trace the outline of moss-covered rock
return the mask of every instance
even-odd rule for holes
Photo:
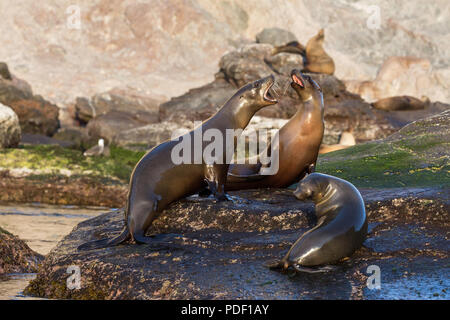
[[[411,123],[386,139],[362,144],[346,149],[337,151],[320,156],[317,167],[317,171],[337,176],[350,181],[360,187],[414,187],[435,186],[446,187],[450,186],[450,110],[437,115]]]

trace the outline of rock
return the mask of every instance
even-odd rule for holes
[[[23,133],[39,134],[43,134],[48,136],[52,136],[56,132],[59,127],[59,119],[58,121],[59,108],[55,105],[45,100],[40,96],[37,95],[30,99],[16,100],[8,105],[15,111],[18,116]]]
[[[267,57],[265,60],[266,62],[276,73],[285,75],[290,77],[290,74],[293,69],[297,69],[302,70],[304,66],[303,63],[303,58],[301,55],[290,53],[286,53],[282,52],[275,55]]]
[[[130,85],[135,88],[174,97],[182,94],[191,88],[198,87],[210,81],[218,60],[242,38],[253,39],[265,26],[272,25],[293,33],[300,42],[305,44],[321,27],[326,26],[327,34],[325,49],[335,61],[337,77],[341,79],[369,80],[374,78],[379,67],[389,56],[411,55],[430,59],[434,72],[442,78],[432,95],[425,93],[433,101],[450,102],[450,92],[447,85],[450,81],[448,28],[449,12],[444,9],[448,0],[437,0],[430,3],[418,0],[410,1],[407,8],[400,2],[376,2],[381,13],[379,26],[370,1],[360,1],[330,2],[322,0],[315,7],[302,0],[293,0],[274,4],[274,0],[244,1],[191,0],[187,1],[151,2],[123,0],[120,6],[111,6],[111,0],[80,1],[81,12],[92,13],[81,19],[82,33],[78,29],[60,28],[69,15],[63,9],[73,4],[74,0],[61,0],[50,3],[38,11],[22,2],[15,2],[2,9],[6,18],[0,21],[0,30],[10,30],[0,34],[0,57],[9,61],[10,71],[17,69],[21,77],[33,84],[33,89],[58,105],[69,105],[78,96],[88,97],[116,86]]]
[[[96,116],[96,113],[94,107],[93,107],[88,99],[84,97],[77,97],[76,100],[74,107],[74,115],[75,119],[79,121],[81,125],[86,125],[90,120]]]
[[[33,96],[31,88],[27,83],[14,77],[10,80],[0,77],[0,103],[4,104],[9,106],[12,102],[25,99],[31,99]]]
[[[106,92],[94,95],[90,102],[88,99],[81,97],[77,97],[75,105],[75,118],[83,125],[87,124],[91,119],[101,115],[103,115],[111,111],[127,112],[133,115],[139,114],[139,117],[144,118],[147,123],[154,123],[159,121],[158,111],[161,100],[152,98],[144,95],[132,89],[120,89],[116,88]]]
[[[304,274],[297,275],[294,282],[284,273],[271,271],[262,265],[268,261],[281,258],[300,235],[314,225],[311,205],[296,200],[292,195],[292,191],[284,189],[269,189],[235,193],[236,201],[218,203],[213,200],[193,197],[174,203],[156,220],[149,233],[174,233],[183,235],[173,237],[171,242],[152,245],[126,245],[78,253],[77,246],[87,241],[115,235],[123,228],[123,211],[110,212],[80,223],[46,258],[37,276],[25,290],[26,294],[40,297],[66,299],[270,299],[354,298],[374,297],[372,292],[366,290],[367,265],[383,263],[383,277],[390,276],[402,280],[403,272],[391,271],[394,267],[408,270],[411,274],[420,269],[420,262],[435,259],[432,267],[421,277],[409,277],[411,285],[420,284],[422,277],[446,277],[442,272],[448,258],[445,236],[442,232],[442,223],[446,223],[445,213],[449,208],[447,191],[444,199],[438,197],[435,189],[413,190],[403,190],[397,193],[385,190],[361,190],[366,203],[370,232],[364,248],[359,249],[349,260],[337,264],[337,269],[331,273],[319,275],[321,286],[317,286],[318,277],[310,277]],[[69,265],[80,266],[83,279],[80,290],[69,290],[66,286],[66,270]],[[403,290],[396,297],[402,299],[416,297],[416,293]],[[404,238],[414,230],[423,230],[414,238]],[[421,295],[430,294],[429,289],[421,291]]]
[[[345,81],[346,86],[349,91],[360,95],[366,100],[370,102],[389,97],[405,95],[420,98],[425,95],[435,100],[447,99],[444,94],[437,95],[436,89],[441,82],[432,69],[431,62],[427,59],[419,58],[408,56],[401,57],[389,57],[380,68],[375,79],[371,81]]]
[[[19,120],[17,116],[13,110],[9,107],[5,106],[0,103],[0,148],[17,147],[21,139],[21,129],[19,124]]]
[[[354,146],[347,149],[319,156],[317,171],[339,176],[361,187],[377,188],[438,186],[444,188],[450,186],[450,181],[448,174],[450,156],[448,146],[450,142],[450,108],[443,112],[411,123],[384,139]]]
[[[166,121],[131,129],[117,133],[114,137],[113,143],[128,149],[137,150],[148,150],[157,145],[171,138],[173,134],[180,135],[184,131],[189,131],[194,128],[190,123],[184,127],[181,126],[177,123]]]
[[[255,36],[257,43],[265,43],[269,44],[273,46],[281,46],[293,41],[297,41],[296,36],[291,32],[287,30],[279,28],[265,28]]]
[[[30,249],[26,243],[0,227],[0,274],[19,273],[36,273],[38,270],[38,266],[44,257]]]
[[[201,121],[206,119],[213,115],[227,100],[233,96],[236,91],[235,87],[223,79],[218,78],[213,82],[199,88],[191,89],[186,93],[178,97],[173,98],[169,101],[160,105],[160,119],[183,124],[187,121]]]
[[[25,133],[23,134],[22,135],[21,144],[28,145],[36,145],[34,146],[43,145],[49,145],[60,146],[66,148],[72,148],[76,146],[73,142],[60,140],[40,134],[29,134]]]
[[[220,71],[224,73],[227,80],[233,84],[237,88],[241,87],[246,84],[269,75],[273,73],[269,66],[264,62],[264,58],[269,57],[273,49],[272,45],[264,44],[250,44],[228,53],[222,57],[219,63]]]
[[[89,134],[93,139],[97,139],[101,138],[105,139],[107,143],[110,143],[113,139],[115,135],[123,131],[142,126],[152,122],[152,119],[146,118],[147,113],[138,111],[131,113],[119,111],[110,111],[107,113],[96,117],[88,123],[87,127]],[[141,117],[142,113],[144,115]]]
[[[9,71],[7,64],[3,62],[0,62],[0,77],[6,80],[12,80],[12,77]]]
[[[55,134],[52,138],[57,140],[71,143],[73,148],[82,149],[80,150],[85,150],[97,143],[97,140],[92,137],[90,137],[88,133],[88,129],[83,127],[67,127],[65,128],[60,128]]]

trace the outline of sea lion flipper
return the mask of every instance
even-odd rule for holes
[[[305,267],[297,264],[293,264],[292,266],[297,272],[314,273],[322,273],[332,271],[336,269],[337,268],[329,265],[320,267],[315,267],[313,268],[309,267]]]
[[[256,181],[261,180],[266,177],[266,176],[259,174],[238,175],[237,175],[230,173],[228,173],[228,177],[227,181],[234,182],[235,182]]]

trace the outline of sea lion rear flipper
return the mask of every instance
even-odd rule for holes
[[[336,269],[337,268],[329,265],[320,267],[315,267],[313,268],[309,267],[305,267],[297,264],[293,264],[292,266],[297,272],[314,273],[322,273],[332,271]]]
[[[84,251],[102,248],[114,246],[119,244],[127,240],[130,236],[130,234],[127,227],[125,227],[125,228],[118,237],[102,239],[85,243],[81,245],[76,249],[79,251]]]

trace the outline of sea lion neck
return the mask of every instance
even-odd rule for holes
[[[231,107],[223,108],[217,112],[217,116],[219,113],[221,118],[225,117],[231,120],[235,123],[236,128],[240,128],[243,129],[247,126],[254,114],[258,110],[252,110],[248,102],[245,98],[241,98],[241,94],[237,94],[230,99],[225,103]]]
[[[315,202],[316,210],[316,212],[320,212],[322,216],[323,215],[327,213],[327,212],[335,208],[336,204],[337,190],[336,186],[333,185],[333,183],[330,183],[326,186],[325,190],[323,194],[317,202]]]

